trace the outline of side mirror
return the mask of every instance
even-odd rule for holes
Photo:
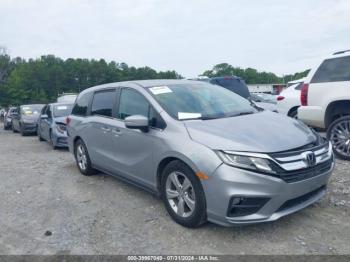
[[[42,119],[48,119],[48,115],[46,114],[44,114],[39,117]]]
[[[140,115],[131,115],[133,116],[126,117],[125,120],[125,126],[130,129],[139,129],[144,132],[148,132],[149,128],[149,122],[147,117]]]

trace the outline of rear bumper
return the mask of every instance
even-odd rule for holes
[[[304,208],[320,199],[325,194],[328,181],[334,167],[334,162],[330,169],[326,172],[311,178],[293,183],[287,183],[281,179],[265,175],[239,169],[222,164],[210,178],[203,183],[207,202],[207,210],[208,220],[225,226],[254,224],[264,222],[274,221],[284,216],[295,212]],[[266,199],[267,201],[253,213],[247,215],[237,216],[232,216],[229,212],[232,206],[232,199],[238,198],[243,198]]]
[[[321,108],[323,107],[315,106],[303,106],[298,108],[298,119],[302,121],[308,125],[315,127],[321,128],[325,128],[324,117],[324,110]]]

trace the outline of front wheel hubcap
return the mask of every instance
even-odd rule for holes
[[[333,145],[334,150],[340,154],[346,156],[350,156],[350,121],[348,120],[346,121],[342,121],[337,124],[332,128],[331,133],[330,139]]]
[[[82,170],[86,170],[87,164],[87,158],[86,154],[85,149],[82,145],[78,145],[77,150],[77,154],[76,152],[78,164],[80,169]]]
[[[168,202],[175,213],[180,217],[185,218],[191,216],[195,209],[195,193],[192,184],[185,174],[180,172],[176,171],[170,174],[167,179],[166,184],[166,197]]]

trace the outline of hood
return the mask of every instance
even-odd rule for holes
[[[268,111],[264,111],[258,113],[234,117],[209,120],[196,120],[186,121],[185,124],[191,138],[195,141],[216,150],[226,150],[252,152],[269,153],[283,151],[297,148],[316,141],[317,137],[307,126],[297,120],[275,113]]]

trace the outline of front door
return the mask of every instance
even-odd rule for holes
[[[157,137],[161,131],[151,127],[149,132],[143,132],[140,130],[126,128],[124,122],[125,118],[132,115],[144,115],[150,119],[150,113],[154,111],[154,110],[144,96],[136,90],[129,88],[123,88],[120,95],[119,108],[111,131],[111,135],[114,147],[113,150],[114,173],[121,174],[135,180],[145,186],[154,189],[155,176],[153,168],[153,153],[159,143],[160,139]]]

